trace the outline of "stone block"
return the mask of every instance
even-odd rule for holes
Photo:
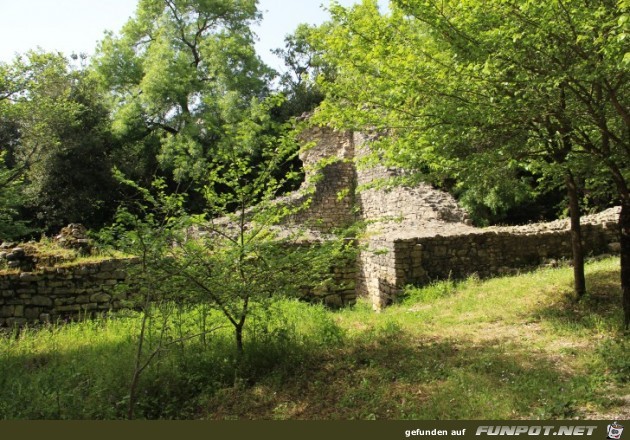
[[[90,297],[87,295],[80,295],[76,297],[75,302],[78,304],[86,304],[90,302]]]
[[[54,311],[58,313],[71,312],[77,312],[81,311],[81,306],[79,305],[73,304],[75,305],[68,305],[60,306],[56,307]]]
[[[21,289],[17,289],[16,292],[19,295],[27,295],[29,296],[37,294],[37,289],[31,288],[19,288]]]
[[[39,320],[39,317],[42,311],[42,309],[38,307],[26,307],[24,311],[24,317],[28,320]]]
[[[52,307],[53,305],[53,301],[50,297],[42,296],[35,296],[31,298],[29,302],[31,305],[47,307]]]
[[[81,310],[86,311],[90,311],[98,309],[98,304],[94,303],[87,303],[89,304],[85,304],[81,305]]]
[[[37,282],[42,280],[42,275],[34,273],[28,272],[22,272],[24,273],[20,273],[19,277],[20,281],[27,282]]]
[[[10,318],[14,316],[15,308],[15,306],[11,305],[7,305],[0,307],[0,318]]]
[[[330,295],[326,296],[323,300],[325,305],[329,307],[338,308],[343,306],[343,302],[341,296],[337,294],[333,295]]]
[[[76,298],[74,297],[65,297],[63,298],[56,298],[54,302],[55,307],[60,306],[70,305],[76,303]]]
[[[112,297],[108,294],[104,293],[98,293],[91,296],[90,297],[90,301],[92,302],[99,303],[103,303],[110,302]]]

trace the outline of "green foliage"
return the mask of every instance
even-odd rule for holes
[[[141,199],[137,206],[120,210],[115,225],[105,231],[103,237],[125,252],[139,256],[142,262],[140,273],[132,278],[143,299],[150,301],[172,300],[205,304],[221,312],[228,323],[234,328],[237,350],[243,352],[243,331],[253,305],[264,308],[278,296],[297,297],[330,283],[334,264],[353,257],[353,246],[342,238],[321,242],[307,242],[301,239],[302,230],[277,227],[283,220],[301,207],[279,204],[276,199],[293,174],[278,176],[278,170],[296,154],[291,135],[278,139],[267,130],[271,122],[268,107],[276,102],[272,99],[261,103],[253,99],[248,118],[241,118],[241,112],[233,109],[234,118],[223,125],[224,139],[217,146],[204,187],[205,215],[191,215],[185,211],[185,194],[171,193],[164,180],[156,180],[151,190],[143,188],[132,181],[119,177],[137,191]]]
[[[108,110],[105,106],[102,92],[86,71],[75,69],[62,55],[39,52],[30,52],[0,69],[1,79],[0,119],[2,126],[0,138],[7,166],[10,170],[13,182],[21,180],[24,197],[21,203],[20,215],[34,219],[32,224],[43,228],[48,232],[54,232],[70,222],[79,222],[91,227],[102,225],[113,212],[115,183],[110,174],[113,145],[109,130]]]
[[[0,155],[0,241],[20,238],[32,230],[25,220],[20,219],[19,212],[20,206],[24,203],[25,197],[22,192],[23,186],[21,179],[17,176],[15,172],[6,168],[4,158],[5,155],[3,151]]]
[[[111,93],[114,109],[114,131],[125,144],[130,141],[144,145],[134,154],[134,160],[146,161],[142,154],[149,152],[178,181],[203,180],[216,149],[224,136],[223,123],[231,123],[238,112],[246,112],[253,98],[260,98],[265,94],[270,72],[254,53],[254,37],[249,27],[260,19],[255,0],[220,1],[146,0],[139,3],[136,14],[124,27],[119,37],[110,33],[101,43],[94,61],[95,74]],[[135,172],[141,174],[151,170],[140,170]]]
[[[285,47],[276,49],[272,52],[282,59],[287,70],[280,76],[279,81],[280,90],[287,98],[284,104],[275,112],[280,120],[284,120],[301,115],[306,112],[310,112],[323,100],[324,96],[316,81],[318,76],[324,75],[330,78],[334,75],[332,67],[323,62],[321,51],[317,51],[309,41],[316,28],[305,24],[300,24],[293,33],[285,37]]]
[[[456,283],[451,280],[435,282],[427,286],[420,288],[416,288],[412,286],[408,286],[405,290],[400,299],[405,303],[431,303],[438,299],[450,296],[457,292],[457,288]]]
[[[601,346],[600,351],[605,363],[607,364],[612,374],[622,383],[630,383],[630,360],[627,355],[629,342],[627,338],[620,338],[618,339],[608,341]]]
[[[193,307],[170,304],[152,312],[154,323],[146,334],[145,349],[148,353],[161,346],[169,349],[161,350],[144,372],[136,405],[136,417],[144,419],[192,419],[203,415],[203,408],[214,395],[243,383],[275,375],[279,383],[292,375],[299,366],[309,362],[315,352],[324,348],[332,340],[325,336],[339,331],[330,313],[323,308],[295,301],[281,300],[273,303],[268,311],[254,309],[252,329],[245,335],[250,349],[240,358],[235,352],[230,332],[220,328],[222,317],[203,306]],[[137,343],[135,336],[139,334],[144,313],[125,312],[95,320],[72,323],[60,323],[37,329],[25,329],[18,333],[4,335],[0,341],[0,383],[2,387],[0,403],[1,418],[16,419],[79,419],[108,420],[125,418],[129,399],[129,387]],[[216,329],[209,338],[204,338],[203,334],[212,328]],[[179,343],[164,347],[164,340]],[[182,340],[181,335],[197,335]]]
[[[310,41],[337,70],[333,81],[321,76],[320,84],[327,97],[317,114],[319,120],[342,128],[384,130],[391,138],[373,146],[381,160],[421,173],[437,184],[455,185],[461,200],[481,216],[491,217],[535,196],[535,191],[565,185],[561,179],[569,170],[580,179],[603,182],[613,177],[620,197],[628,167],[628,84],[623,60],[626,54],[624,5],[616,2],[600,1],[585,6],[580,2],[531,2],[427,1],[405,0],[393,1],[389,15],[381,15],[375,1],[367,0],[353,8],[332,7],[332,22],[313,34]]]
[[[251,311],[251,321],[244,335],[248,349],[240,357],[234,349],[232,329],[222,327],[205,339],[200,336],[183,340],[160,351],[142,375],[136,410],[137,418],[162,419],[374,419],[399,420],[544,418],[562,420],[574,417],[612,419],[628,406],[622,397],[628,394],[628,345],[618,330],[622,315],[612,304],[619,299],[613,288],[619,275],[617,258],[588,263],[588,280],[593,285],[591,299],[576,305],[580,313],[566,312],[566,294],[570,291],[571,269],[547,269],[520,276],[483,281],[471,280],[459,284],[450,295],[419,302],[410,299],[375,315],[363,300],[354,307],[337,312],[299,301],[279,298]],[[0,339],[0,414],[6,419],[120,419],[125,417],[137,335],[140,329],[143,313],[123,312],[96,320],[53,325],[4,335]],[[170,305],[161,308],[168,317],[155,313],[153,331],[147,333],[148,348],[158,348],[160,339],[172,341],[222,325],[225,317],[205,306]]]

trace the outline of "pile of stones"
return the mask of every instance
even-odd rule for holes
[[[54,237],[55,242],[61,247],[69,249],[73,249],[84,255],[90,254],[92,246],[87,236],[87,230],[82,224],[70,224],[63,228],[58,235]]]
[[[35,266],[35,260],[33,256],[27,254],[24,248],[15,245],[14,243],[5,242],[0,245],[0,266],[5,266],[10,269],[15,269],[26,272],[32,271]]]

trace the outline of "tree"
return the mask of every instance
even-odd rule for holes
[[[536,170],[539,178],[547,180],[563,174],[571,206],[574,250],[576,257],[576,290],[579,296],[584,293],[584,283],[579,274],[579,214],[576,183],[580,176],[599,179],[601,175],[584,166],[587,161],[597,169],[607,168],[607,177],[615,182],[621,203],[622,280],[626,326],[630,325],[630,245],[628,231],[630,207],[627,186],[629,151],[627,56],[627,2],[604,0],[587,3],[569,0],[538,2],[456,0],[450,1],[395,0],[389,17],[379,15],[375,2],[367,1],[352,10],[333,8],[334,31],[319,36],[338,71],[335,82],[323,84],[328,97],[322,108],[321,117],[349,127],[389,129],[393,136],[380,146],[386,159],[429,174],[435,179],[455,176],[460,186],[479,187],[520,188],[513,177]]]
[[[13,155],[19,135],[18,127],[14,117],[12,104],[10,98],[21,91],[21,87],[17,79],[17,72],[9,65],[0,62],[0,240],[18,238],[29,231],[25,221],[19,218],[19,208],[24,203],[22,175],[21,170],[8,166],[7,162],[14,162]]]
[[[0,157],[0,241],[19,238],[27,234],[31,229],[26,221],[20,218],[19,213],[19,208],[24,202],[23,188],[21,179],[16,174],[13,170],[7,168],[4,162],[4,153]]]
[[[215,149],[223,136],[221,126],[232,109],[246,110],[251,99],[267,94],[267,81],[272,73],[255,54],[254,38],[249,26],[261,18],[254,0],[140,0],[135,17],[124,26],[120,36],[108,35],[100,44],[94,62],[95,72],[111,94],[114,108],[114,129],[122,142],[138,144],[136,156],[139,161],[146,155],[153,157],[179,182],[203,179]]]
[[[109,125],[108,112],[97,84],[91,79],[86,71],[73,68],[65,57],[59,54],[39,52],[30,52],[23,56],[17,57],[12,64],[4,66],[4,98],[0,104],[0,116],[6,124],[0,133],[5,141],[7,164],[13,175],[13,180],[22,180],[24,184],[24,198],[21,211],[35,217],[37,225],[49,231],[54,230],[70,222],[80,222],[90,226],[100,226],[113,214],[114,190],[115,183],[111,175],[111,154],[113,147]]]
[[[277,56],[283,60],[286,69],[279,77],[279,90],[286,96],[286,101],[278,108],[279,118],[283,120],[299,116],[306,112],[310,112],[325,98],[317,83],[317,77],[324,75],[330,77],[333,73],[332,68],[323,62],[321,51],[316,50],[309,42],[311,34],[318,31],[315,27],[305,24],[300,24],[293,33],[285,37],[285,48],[278,48],[272,51]]]
[[[225,136],[214,156],[212,170],[205,181],[206,215],[194,215],[184,212],[184,195],[168,194],[166,185],[158,180],[157,196],[129,181],[143,196],[140,206],[132,211],[121,210],[118,223],[108,235],[121,237],[117,245],[127,252],[141,256],[146,290],[153,292],[152,301],[165,300],[207,304],[220,312],[233,329],[237,354],[241,356],[245,349],[244,335],[248,318],[257,310],[264,309],[279,296],[299,296],[329,281],[335,261],[353,257],[353,247],[342,238],[319,242],[302,241],[302,231],[276,227],[282,220],[301,207],[287,206],[275,201],[288,179],[296,177],[290,174],[278,180],[275,171],[294,156],[296,150],[292,136],[276,138],[268,106],[274,105],[275,99],[262,103],[253,102],[247,117],[236,115],[222,126]],[[254,150],[264,152],[258,159],[251,154]]]

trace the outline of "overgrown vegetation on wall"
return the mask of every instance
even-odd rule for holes
[[[3,248],[0,308],[0,325],[18,326],[0,338],[0,418],[223,418],[256,416],[286,418],[487,418],[600,416],[622,404],[606,398],[608,387],[627,387],[627,344],[616,329],[630,326],[630,0],[559,1],[473,0],[391,0],[388,12],[379,11],[376,0],[363,0],[348,9],[332,3],[330,21],[318,27],[300,25],[278,53],[289,68],[283,76],[266,66],[255,52],[253,27],[261,18],[257,0],[139,0],[136,13],[118,34],[108,32],[91,59],[35,50],[0,65],[0,244]],[[55,235],[68,223],[84,223],[97,245],[135,256],[137,264],[123,274],[113,262],[43,269],[17,242]],[[501,280],[479,286],[479,278],[457,285],[452,277],[487,276],[567,253],[569,237],[573,259],[575,301],[565,300],[567,275],[536,275],[516,281],[528,287],[507,293]],[[535,234],[518,252],[511,232],[475,232],[470,223],[527,222],[570,214],[570,236]],[[402,291],[412,298],[432,297],[437,306],[407,299],[379,317],[368,315],[364,305],[337,314],[291,300],[312,291],[330,306],[353,304],[355,287],[377,306],[396,301]],[[580,213],[621,205],[619,216],[581,234]],[[129,311],[86,323],[58,326],[65,313],[103,312],[126,305]],[[616,260],[593,264],[585,277],[584,258],[589,249],[620,252],[620,273],[611,267]],[[449,282],[418,291],[405,284],[448,277]],[[528,329],[528,346],[512,336],[515,323]],[[577,357],[556,368],[564,347]],[[532,344],[541,349],[535,365],[529,356]],[[49,322],[41,329],[30,329],[29,321]],[[508,333],[496,340],[494,326]]]
[[[251,310],[250,323],[244,334],[245,354],[238,358],[232,332],[218,312],[203,308],[171,305],[151,312],[152,330],[146,334],[144,354],[157,353],[140,377],[134,415],[138,418],[236,420],[241,419],[412,419],[567,419],[576,417],[609,420],[627,418],[629,391],[628,342],[618,330],[624,318],[616,305],[618,294],[618,259],[608,259],[586,265],[591,297],[577,305],[571,299],[571,271],[566,268],[542,270],[534,273],[482,282],[474,277],[462,282],[446,281],[419,289],[408,289],[403,301],[376,315],[366,302],[337,312],[293,300],[278,300]],[[0,338],[0,415],[9,419],[126,419],[137,347],[134,336],[139,334],[144,314],[129,311],[98,320],[64,325],[52,324],[42,329],[28,329]]]

